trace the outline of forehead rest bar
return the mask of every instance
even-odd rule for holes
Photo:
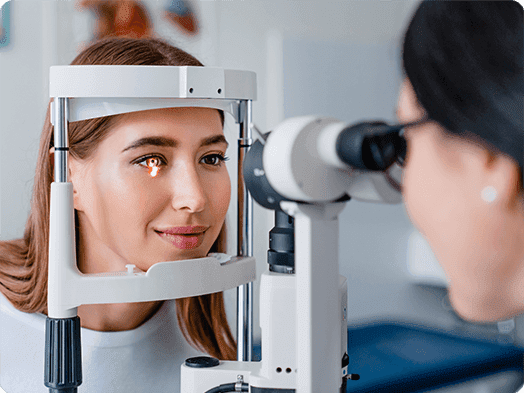
[[[206,107],[218,109],[231,113],[235,118],[239,118],[239,105],[240,101],[256,100],[256,74],[250,71],[228,70],[214,67],[172,66],[127,66],[94,65],[90,66],[51,66],[50,71],[50,97],[68,97],[68,111],[67,116],[69,122],[136,111],[172,107]],[[51,122],[55,124],[54,117]]]

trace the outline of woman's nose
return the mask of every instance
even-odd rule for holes
[[[196,168],[190,167],[182,168],[174,174],[173,189],[173,195],[172,204],[174,209],[179,210],[186,210],[193,213],[200,212],[205,208],[206,202],[206,194],[201,180]]]

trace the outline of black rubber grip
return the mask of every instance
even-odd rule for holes
[[[75,393],[82,382],[82,368],[80,326],[80,318],[77,316],[72,318],[60,319],[46,318],[45,360],[44,381],[45,386],[49,388],[51,393],[59,392],[66,393]]]

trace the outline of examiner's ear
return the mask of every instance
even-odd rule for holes
[[[519,186],[521,177],[518,165],[513,158],[503,154],[498,154],[486,153],[484,161],[484,173],[483,184],[493,186],[497,191],[497,198],[501,201],[502,205],[508,209],[513,210],[522,206],[523,201]]]
[[[78,193],[75,185],[74,176],[76,173],[76,164],[73,160],[69,159],[68,161],[69,167],[69,176],[68,180],[73,184],[73,192],[74,208],[79,211],[83,210],[79,207],[81,206]],[[49,151],[50,166],[54,176],[54,152],[55,150],[53,146]]]
[[[407,77],[403,81],[400,88],[397,107],[397,112],[396,112],[398,120],[402,123],[408,123],[419,120],[426,115],[426,111],[419,102],[417,98],[414,90],[411,83]]]

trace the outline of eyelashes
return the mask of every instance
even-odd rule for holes
[[[221,166],[222,163],[230,159],[228,157],[221,154],[215,153],[216,154],[212,154],[204,156],[201,160],[205,160],[209,158],[213,158],[217,160],[215,163],[210,163],[206,162],[207,165],[217,166]]]
[[[163,156],[159,155],[148,155],[138,159],[133,162],[134,165],[138,165],[147,168],[148,174],[152,177],[156,177],[162,168],[167,165],[167,160]],[[205,165],[211,167],[218,167],[222,166],[223,162],[229,160],[229,157],[223,155],[218,153],[214,153],[204,156],[200,161]]]

